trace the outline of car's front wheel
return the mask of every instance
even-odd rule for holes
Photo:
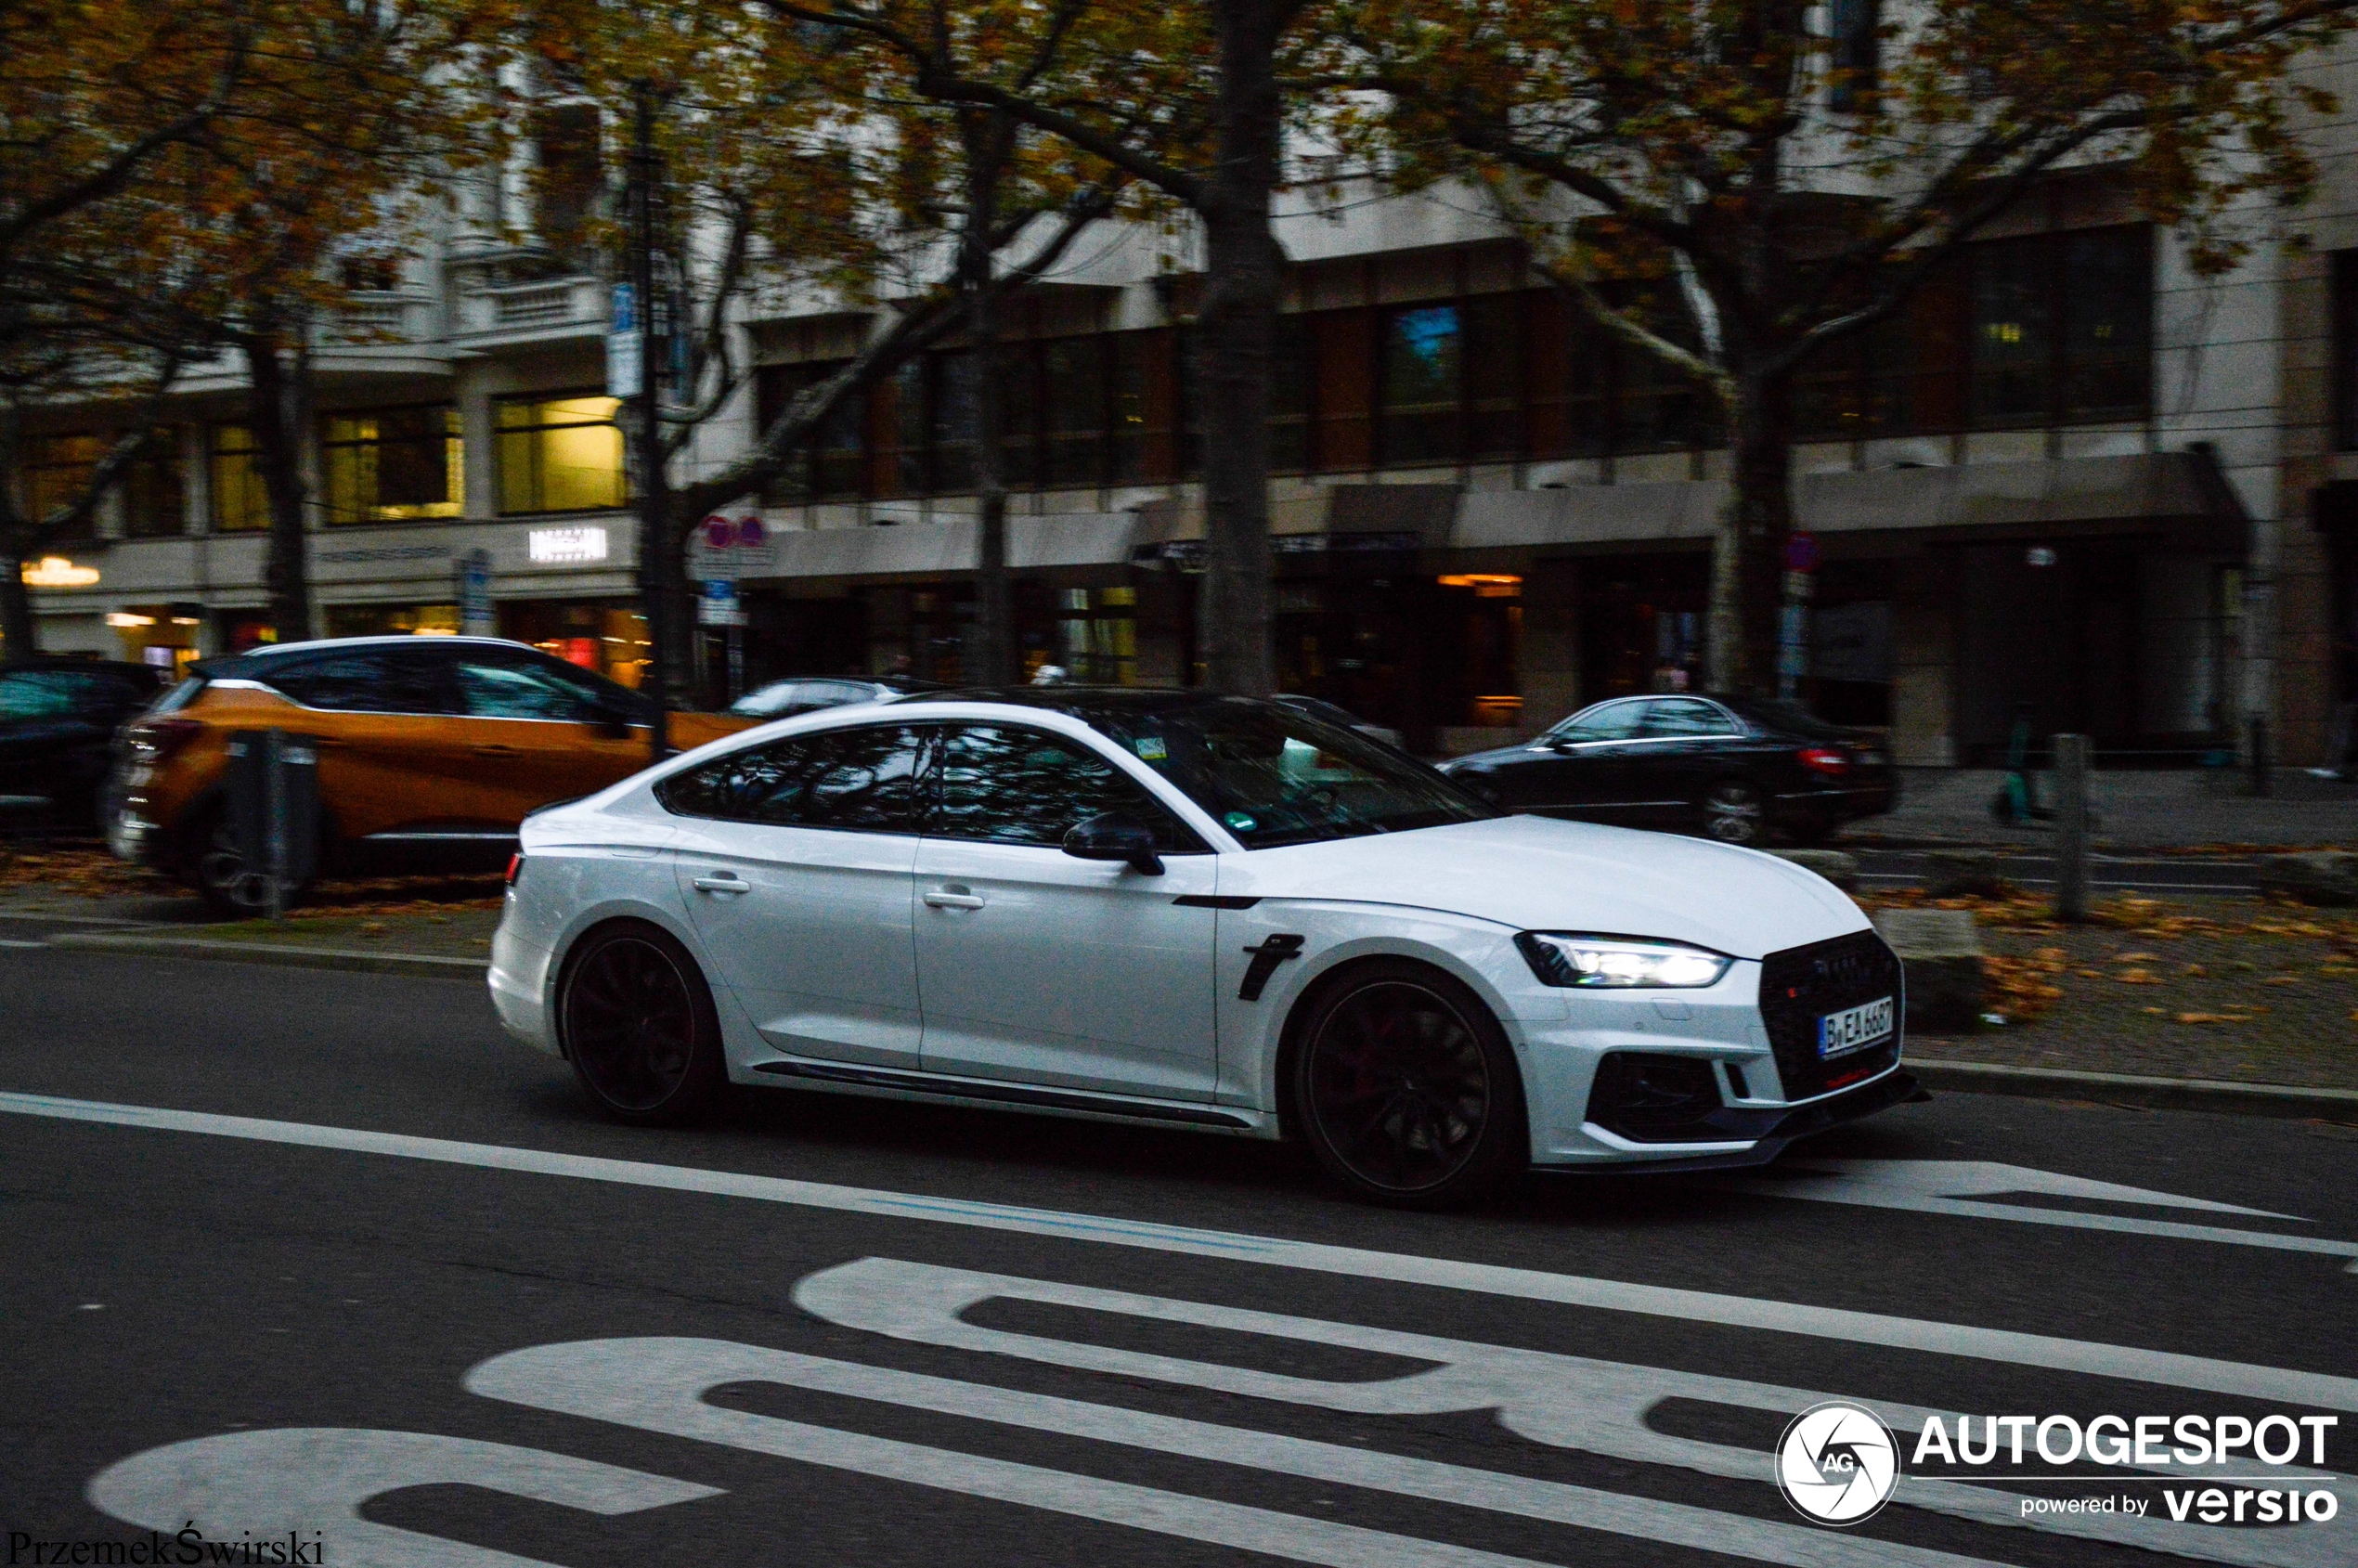
[[[600,1109],[615,1120],[637,1125],[673,1124],[691,1120],[706,1108],[726,1082],[719,1019],[708,987],[692,956],[678,940],[654,925],[638,921],[616,921],[589,933],[570,954],[559,984],[557,1012],[562,1042],[580,1084]]]
[[[270,900],[266,875],[248,862],[226,810],[212,810],[192,825],[181,857],[183,877],[216,913],[231,919],[249,919],[266,913]],[[292,903],[301,888],[289,888],[284,901]]]
[[[1399,1207],[1441,1208],[1464,1204],[1492,1190],[1528,1163],[1528,1132],[1520,1076],[1503,1031],[1486,1007],[1463,984],[1426,965],[1406,961],[1380,961],[1346,970],[1315,995],[1292,1062],[1291,1102],[1300,1132],[1326,1173],[1357,1195]]]

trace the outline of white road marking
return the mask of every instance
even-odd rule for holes
[[[712,1340],[638,1339],[548,1345],[496,1357],[468,1374],[471,1392],[531,1406],[1341,1568],[1367,1564],[1505,1563],[1522,1561],[1332,1522],[889,1440],[708,1405],[704,1396],[713,1388],[740,1381],[782,1384],[1506,1513],[1806,1568],[1996,1568],[1979,1560],[1676,1504],[1244,1430]]]
[[[216,1435],[150,1449],[119,1461],[93,1478],[86,1490],[91,1504],[116,1518],[171,1536],[192,1522],[212,1542],[265,1541],[292,1533],[307,1544],[317,1530],[327,1562],[366,1568],[551,1568],[539,1561],[366,1521],[358,1511],[370,1498],[401,1488],[445,1484],[472,1485],[608,1516],[719,1495],[717,1488],[535,1449],[425,1433],[347,1429],[279,1429]]]
[[[2358,1241],[2287,1235],[2232,1227],[2039,1208],[1996,1200],[2004,1194],[2028,1194],[2244,1215],[2306,1224],[2303,1218],[1998,1162],[1854,1159],[1779,1165],[1774,1173],[1730,1179],[1717,1184],[1730,1190],[1762,1196],[1839,1202],[1863,1206],[2325,1254],[2352,1259],[2348,1271],[2358,1272]]]
[[[0,948],[14,949],[46,949],[50,944],[44,940],[33,940],[12,939],[0,939]]]
[[[0,1113],[248,1139],[285,1145],[434,1161],[466,1167],[596,1181],[1126,1247],[1671,1318],[2036,1367],[2330,1410],[2358,1411],[2358,1378],[2240,1363],[2202,1356],[1837,1308],[1311,1242],[780,1178],[309,1124],[0,1092]]]
[[[1828,1399],[1859,1399],[1904,1434],[1936,1416],[1954,1424],[1960,1411],[1773,1384],[874,1257],[810,1275],[795,1287],[795,1304],[829,1322],[916,1342],[1363,1416],[1412,1416],[1495,1409],[1501,1426],[1535,1443],[1769,1485],[1771,1462],[1765,1451],[1676,1435],[1657,1428],[1650,1418],[1664,1401],[1682,1399],[1790,1416]],[[1393,1379],[1344,1381],[1317,1380],[980,1327],[964,1321],[965,1313],[991,1299],[1011,1299],[1313,1342],[1434,1364],[1429,1368]],[[2286,1568],[2344,1568],[2347,1544],[2337,1533],[2293,1531],[2189,1533],[2166,1522],[2100,1514],[2021,1516],[2021,1494],[1911,1474],[1895,1502],[1992,1526],[2029,1528],[2209,1561]],[[1577,1500],[1550,1501],[1558,1489],[1473,1471],[1485,1502],[1459,1495],[1443,1500],[1579,1523],[1536,1506],[1578,1510]],[[2201,1484],[2251,1469],[2241,1462],[2224,1467],[2176,1467],[2174,1479]],[[1434,1497],[1419,1471],[1399,1477],[1351,1483]],[[1689,1521],[1669,1515],[1635,1532],[1679,1541]],[[2303,1484],[2327,1483],[2356,1502],[2347,1476],[2302,1471]],[[1019,1412],[983,1418],[1067,1432],[1068,1426]],[[1158,1438],[1081,1433],[1192,1454]],[[1021,1412],[1029,1396],[1010,1395],[996,1407]],[[1748,1544],[1742,1550],[1768,1562],[1788,1561]],[[1645,1499],[1617,1498],[1623,1509],[1654,1507]],[[911,1402],[900,1393],[877,1391],[862,1396]],[[553,1348],[518,1354],[554,1359]],[[772,1380],[817,1387],[800,1376]]]

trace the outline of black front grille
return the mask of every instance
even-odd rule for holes
[[[1904,1003],[1901,962],[1875,932],[1869,930],[1769,954],[1762,963],[1759,1007],[1788,1101],[1803,1099],[1871,1077],[1898,1059]],[[1823,1015],[1885,996],[1894,998],[1894,1030],[1885,1043],[1824,1060],[1818,1056],[1817,1022]]]

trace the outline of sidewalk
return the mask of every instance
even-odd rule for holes
[[[2280,770],[2272,775],[2269,797],[2253,797],[2248,770],[2097,771],[2090,774],[2090,799],[2098,818],[2096,842],[2115,847],[2166,849],[2205,847],[2294,848],[2358,847],[2358,784],[2317,778],[2302,770]],[[1979,844],[2045,848],[2054,842],[2052,829],[2014,827],[1997,822],[1989,809],[2006,776],[2001,770],[1903,769],[1900,806],[1892,812],[1850,824],[1834,842],[1847,846]],[[2052,777],[2038,775],[2041,801],[2053,803]]]
[[[2358,916],[2236,897],[2119,898],[2098,903],[2091,925],[2057,926],[2044,896],[2009,900],[1942,900],[1938,906],[1972,908],[1988,953],[1989,1007],[2005,1022],[1955,1034],[1911,1030],[1906,1052],[1914,1060],[2358,1092]],[[1925,904],[1920,894],[1866,895],[1870,908]]]

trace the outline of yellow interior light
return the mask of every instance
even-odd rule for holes
[[[94,567],[77,566],[67,557],[49,555],[21,566],[21,579],[26,586],[40,588],[72,588],[93,586],[100,580],[100,571]]]
[[[149,628],[155,625],[155,618],[149,616],[127,612],[110,612],[104,618],[109,627],[122,629],[130,629]]]

